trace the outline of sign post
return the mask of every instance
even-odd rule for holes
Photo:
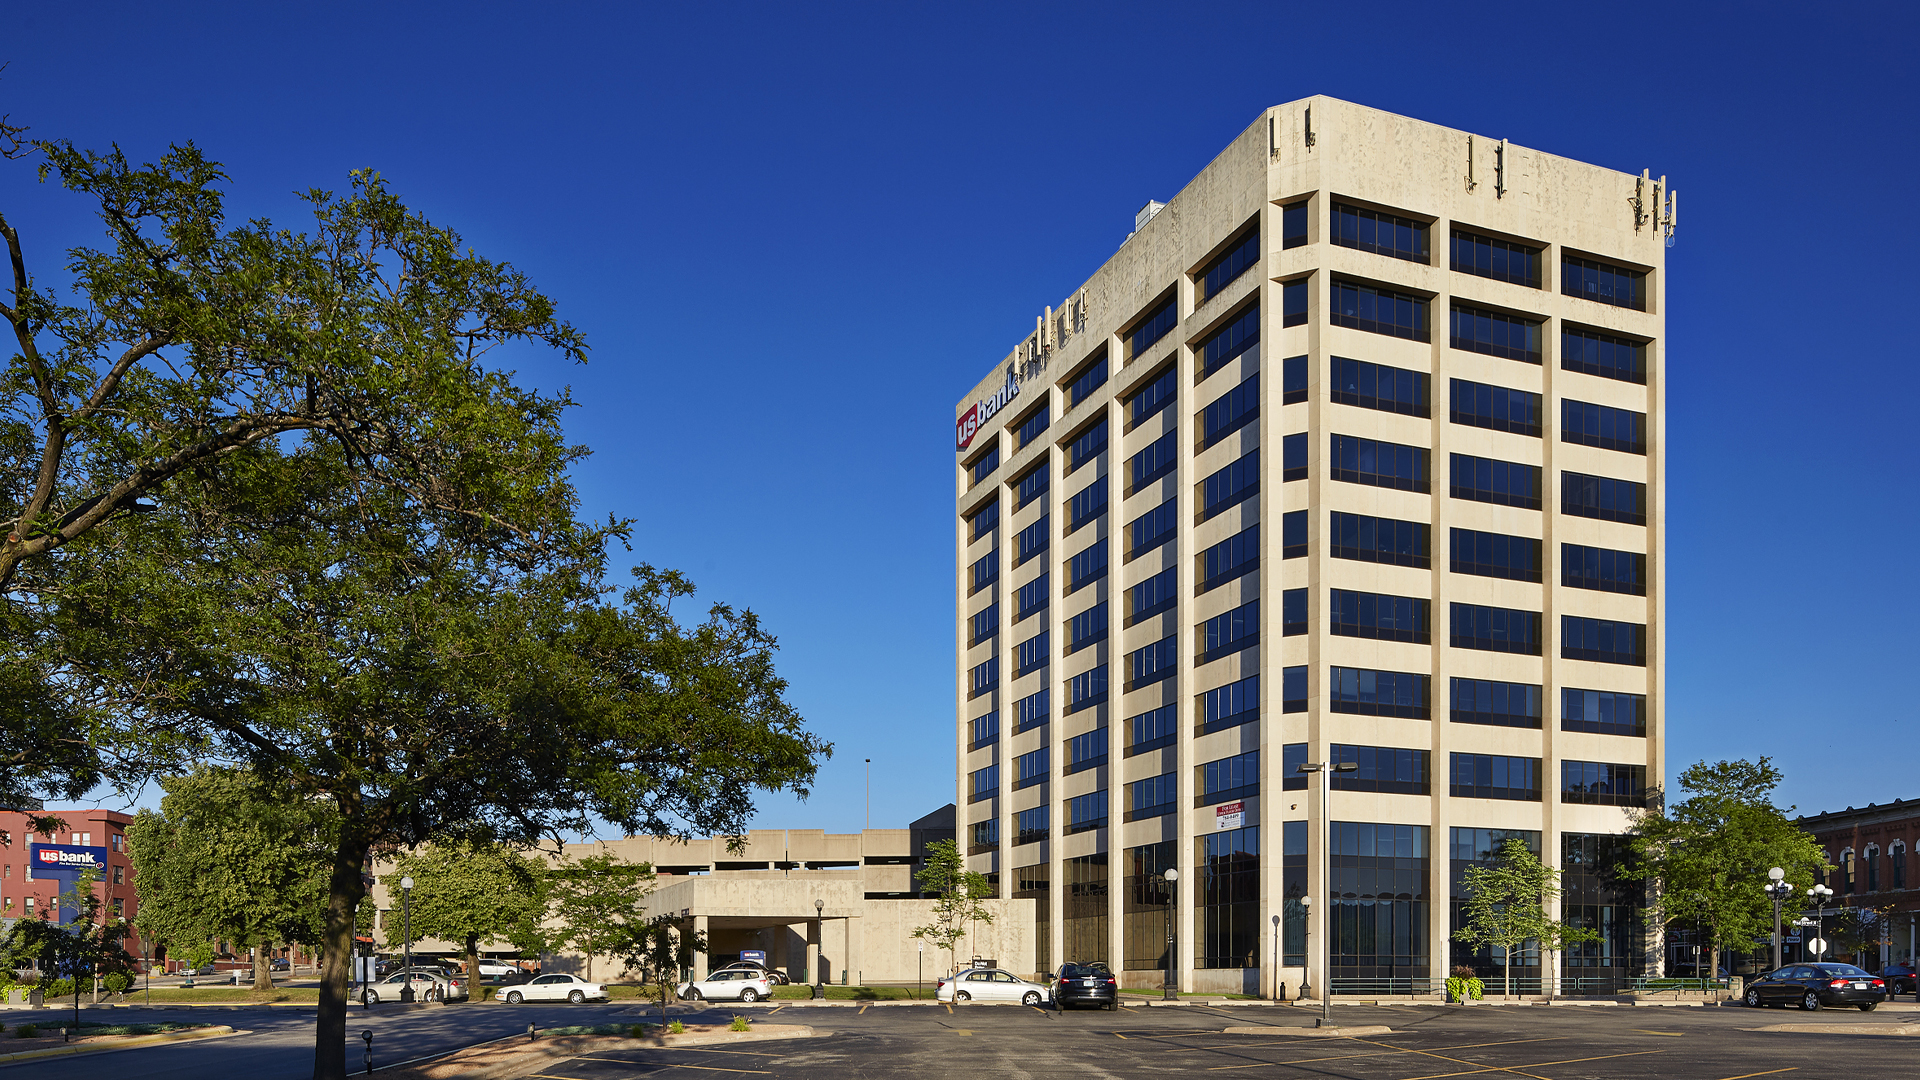
[[[917,980],[919,992],[924,992],[924,942],[918,943],[918,964],[919,972]]]

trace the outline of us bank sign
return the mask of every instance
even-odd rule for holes
[[[1019,394],[1019,386],[1013,365],[1009,365],[1004,383],[994,394],[974,404],[958,419],[956,429],[956,445],[958,451],[964,451],[969,447],[980,428]]]

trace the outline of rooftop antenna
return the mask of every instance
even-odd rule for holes
[[[1675,242],[1674,238],[1677,219],[1677,193],[1670,188],[1666,188],[1664,211],[1659,227],[1664,234],[1666,247],[1672,247]],[[1664,175],[1661,180],[1662,187],[1666,186],[1666,179]]]
[[[1467,192],[1471,192],[1478,186],[1474,173],[1474,138],[1470,133],[1467,137],[1467,171],[1465,179]]]
[[[1633,208],[1635,230],[1639,231],[1647,221],[1646,202],[1644,196],[1647,185],[1651,182],[1650,169],[1646,169],[1636,180],[1635,193],[1629,201]]]
[[[1307,148],[1311,149],[1315,145],[1316,139],[1312,128],[1311,117],[1311,107],[1309,104],[1305,110],[1305,122],[1304,143]]]
[[[1504,157],[1508,142],[1503,138],[1496,144],[1496,173],[1495,188],[1496,198],[1503,198],[1507,188],[1504,182]]]

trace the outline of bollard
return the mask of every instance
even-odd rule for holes
[[[527,1030],[528,1037],[530,1042],[535,1040],[536,1036],[536,1026],[534,1022],[529,1022]]]
[[[63,1043],[70,1041],[69,1034],[69,1029],[62,1027],[61,1032]]]
[[[365,1073],[370,1076],[373,1072],[371,1053],[373,1038],[373,1032],[369,1029],[364,1029],[360,1034],[365,1043]]]

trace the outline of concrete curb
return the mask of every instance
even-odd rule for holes
[[[1394,1033],[1392,1029],[1383,1025],[1356,1025],[1344,1027],[1329,1027],[1307,1028],[1264,1026],[1230,1026],[1223,1029],[1225,1034],[1295,1037],[1310,1037],[1333,1038],[1376,1036]]]
[[[141,1036],[116,1037],[122,1041],[77,1043],[9,1054],[0,1054],[0,1066],[47,1058],[109,1052],[171,1042],[185,1041],[236,1034],[236,1029],[227,1025],[215,1026]]]
[[[1764,1026],[1748,1030],[1763,1032],[1807,1033],[1828,1034],[1896,1036],[1920,1035],[1920,1024],[1887,1024],[1865,1023],[1830,1024],[1784,1023]]]

